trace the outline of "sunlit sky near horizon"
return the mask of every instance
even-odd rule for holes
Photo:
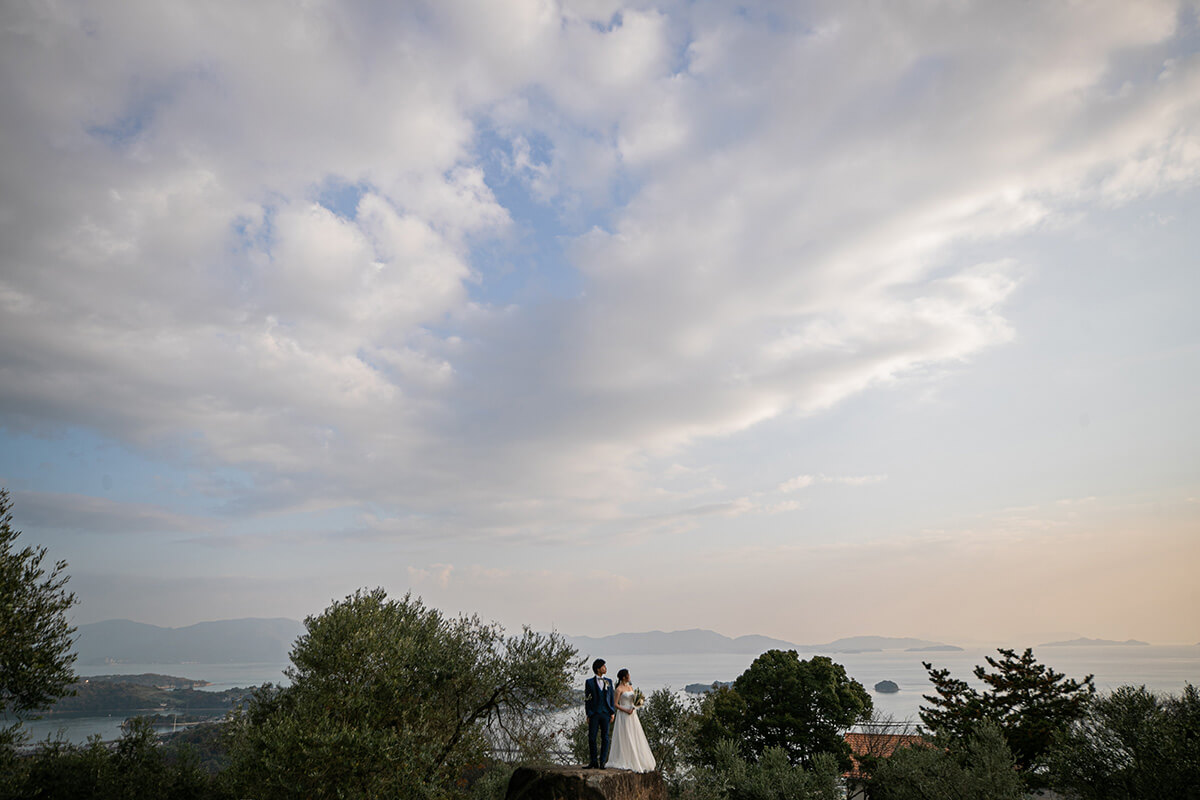
[[[18,2],[0,7],[0,476],[25,539],[68,561],[79,624],[117,617],[170,626],[231,617],[306,616],[362,586],[414,592],[439,609],[577,635],[694,627],[813,643],[861,633],[1031,645],[1064,634],[1182,644],[1200,641],[1200,269],[1200,4],[1194,2],[896,3],[550,2],[546,0],[264,3]]]

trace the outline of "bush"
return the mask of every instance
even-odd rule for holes
[[[1159,696],[1141,687],[1125,686],[1093,702],[1086,716],[1063,736],[1051,754],[1051,784],[1083,800],[1134,800],[1145,797],[1200,798],[1200,693],[1190,683],[1179,696]]]
[[[935,737],[927,746],[917,746],[897,749],[892,755],[877,762],[870,784],[871,797],[875,800],[1018,800],[1024,796],[1023,785],[1012,754],[999,727],[987,719],[965,725],[956,736]]]

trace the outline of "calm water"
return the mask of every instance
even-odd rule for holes
[[[212,685],[200,688],[204,691],[219,691],[239,687],[253,687],[269,682],[278,684],[287,682],[282,670],[288,665],[277,663],[231,663],[211,664],[192,663],[188,664],[114,664],[77,666],[76,673],[81,677],[105,675],[154,673],[207,681]],[[24,726],[35,742],[61,734],[64,739],[76,743],[84,743],[91,735],[98,735],[105,741],[120,738],[123,720],[134,713],[121,711],[111,715],[57,715],[26,722]],[[145,713],[159,713],[159,709],[148,709]]]
[[[1122,685],[1144,685],[1153,691],[1179,693],[1187,682],[1200,686],[1200,646],[1186,646],[1102,647],[1063,647],[1034,649],[1037,660],[1070,678],[1081,679],[1090,672],[1099,691],[1110,690]],[[954,676],[966,679],[973,685],[981,685],[970,672],[976,664],[984,664],[984,656],[999,657],[994,648],[969,648],[961,652],[908,653],[904,652],[844,653],[827,654],[870,691],[877,710],[898,719],[916,721],[923,694],[933,692],[922,661],[929,661],[936,668],[949,668]],[[613,675],[622,667],[630,669],[634,684],[646,691],[666,687],[681,689],[688,684],[735,679],[755,658],[749,655],[629,656],[601,654]],[[892,695],[873,692],[873,685],[882,680],[891,680],[899,685],[900,691]],[[802,659],[814,654],[800,653]]]
[[[1200,646],[1108,647],[1035,648],[1037,660],[1077,680],[1093,672],[1098,690],[1105,691],[1124,685],[1141,685],[1158,692],[1179,693],[1187,682],[1200,686]],[[953,675],[975,681],[970,671],[988,655],[997,655],[993,648],[971,648],[961,652],[828,654],[871,692],[876,708],[896,719],[917,721],[918,708],[931,687],[921,660],[930,661],[937,668],[949,668]],[[625,656],[618,653],[586,654],[589,660],[597,654],[606,659],[612,676],[622,667],[630,669],[634,684],[648,693],[661,687],[681,690],[688,684],[734,679],[754,661],[751,655],[649,655]],[[283,664],[193,664],[174,665],[130,664],[78,667],[79,675],[157,673],[210,681],[209,690],[256,686],[266,682],[284,683]],[[125,713],[114,716],[53,717],[25,724],[36,740],[61,731],[69,741],[80,742],[97,733],[105,740],[118,738]],[[888,695],[871,691],[875,683],[887,679],[899,684],[900,692]],[[804,659],[813,654],[800,653]]]

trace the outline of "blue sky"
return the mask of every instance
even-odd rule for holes
[[[1200,43],[1195,2],[886,4],[514,2],[252,4],[230,7],[95,2],[13,6],[0,13],[0,475],[24,534],[70,563],[78,623],[122,617],[171,626],[238,616],[305,616],[363,585],[417,593],[441,608],[576,634],[699,627],[812,642],[867,632],[1025,645],[1066,634],[1170,643],[1199,641],[1200,467],[1197,212],[1200,208]]]

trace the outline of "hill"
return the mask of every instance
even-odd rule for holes
[[[199,623],[181,628],[167,628],[126,620],[112,620],[79,626],[75,645],[80,665],[112,663],[152,664],[211,663],[284,663],[297,636],[304,632],[303,625],[295,620],[280,618],[268,619],[248,618]]]

